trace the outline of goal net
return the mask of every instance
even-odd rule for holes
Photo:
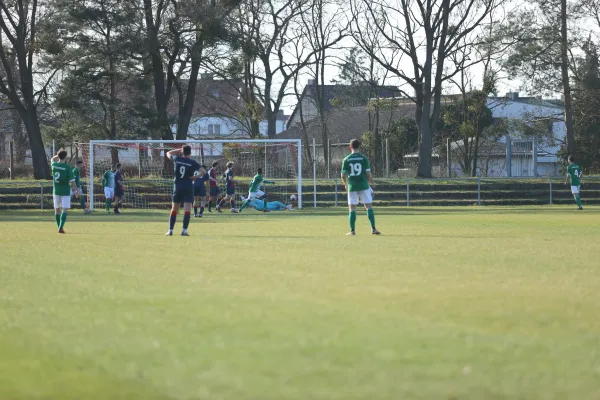
[[[141,210],[170,208],[174,174],[172,162],[166,159],[166,153],[170,150],[180,148],[186,144],[192,147],[192,158],[209,169],[214,162],[218,162],[216,169],[221,195],[225,196],[225,184],[224,175],[228,161],[234,162],[233,172],[236,185],[235,201],[239,206],[242,196],[247,196],[249,185],[258,168],[262,168],[264,179],[275,181],[274,185],[266,185],[260,188],[266,192],[270,201],[276,200],[289,205],[291,194],[297,194],[297,207],[302,208],[301,147],[301,140],[209,140],[165,141],[149,140],[123,141],[89,141],[89,147],[82,152],[84,163],[87,167],[89,206],[90,210],[103,208],[105,203],[102,179],[104,173],[117,163],[121,164],[124,192],[123,207]]]

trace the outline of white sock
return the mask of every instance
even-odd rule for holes
[[[186,233],[187,231],[187,229],[182,229],[182,233]]]

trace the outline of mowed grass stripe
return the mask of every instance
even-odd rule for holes
[[[359,213],[356,237],[345,237],[348,217],[340,211],[229,215],[212,215],[192,222],[190,238],[165,237],[167,213],[140,213],[122,218],[97,214],[88,219],[72,211],[64,238],[55,234],[51,213],[0,213],[1,282],[0,287],[0,398],[36,398],[385,399],[411,398],[420,399],[461,398],[591,399],[600,397],[600,360],[597,352],[600,327],[596,317],[599,303],[596,255],[600,249],[600,210],[591,208],[581,215],[569,208],[531,208],[525,209],[380,209],[377,214],[382,237],[371,237],[365,213]]]

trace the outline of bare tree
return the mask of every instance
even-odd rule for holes
[[[323,147],[324,161],[327,165],[330,157],[328,144],[329,136],[327,122],[327,105],[328,98],[325,87],[326,81],[325,72],[331,57],[329,53],[333,49],[332,42],[339,42],[349,34],[349,22],[345,18],[342,3],[338,0],[312,0],[312,6],[307,13],[301,15],[303,25],[299,33],[307,33],[308,43],[315,59],[309,74],[313,79],[313,87],[309,88],[314,99],[321,130],[321,140]]]
[[[171,0],[143,0],[143,7],[147,49],[151,62],[157,118],[156,125],[161,138],[166,139],[172,138],[170,123],[167,107],[173,93],[173,89],[177,90],[179,108],[177,118],[177,139],[186,139],[195,99],[197,82],[203,55],[206,49],[225,37],[222,23],[237,6],[240,1],[194,0],[177,1]]]
[[[313,0],[248,0],[242,4],[239,13],[241,24],[237,36],[245,37],[241,50],[248,65],[245,69],[246,73],[254,76],[246,80],[264,106],[264,114],[268,124],[267,133],[270,138],[275,137],[276,131],[277,116],[285,98],[291,95],[291,84],[296,76],[306,67],[313,64],[317,53],[333,47],[343,39],[343,34],[329,36],[325,44],[321,43],[317,48],[312,48],[308,39],[308,33],[302,23],[302,16],[312,14]]]
[[[50,179],[50,170],[43,143],[37,109],[40,96],[44,91],[45,85],[37,92],[34,83],[35,63],[34,56],[37,50],[38,19],[41,18],[37,0],[14,0],[10,1],[0,1],[0,60],[2,68],[0,70],[0,93],[7,97],[19,114],[27,130],[32,156],[35,179]],[[11,60],[13,54],[16,61],[16,69]]]
[[[506,0],[435,0],[431,1],[413,0],[350,0],[350,7],[353,17],[353,35],[356,42],[365,52],[407,86],[403,93],[416,104],[415,116],[419,130],[419,163],[417,177],[431,177],[433,141],[440,116],[440,104],[443,88],[447,81],[459,73],[461,69],[468,68],[481,60],[472,60],[459,67],[448,66],[446,61],[464,45],[466,39],[467,46],[476,45],[477,40],[476,36],[484,19]],[[376,48],[372,46],[372,38],[379,34],[383,39]]]

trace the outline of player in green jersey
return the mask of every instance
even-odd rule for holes
[[[373,182],[372,175],[370,171],[370,164],[367,158],[359,152],[360,143],[357,139],[353,139],[350,143],[351,154],[344,158],[342,165],[341,178],[348,193],[349,215],[349,222],[351,231],[347,235],[355,235],[356,210],[359,200],[365,207],[372,230],[372,234],[380,236],[380,232],[376,229],[374,211],[372,207],[373,189],[372,191]]]
[[[270,212],[267,208],[267,204],[268,200],[267,195],[262,191],[260,189],[261,184],[273,184],[276,182],[265,180],[262,176],[262,168],[258,168],[257,173],[254,177],[250,184],[249,195],[247,199],[243,203],[239,210],[240,213],[252,200],[262,198],[264,207],[263,208],[263,212]]]
[[[72,167],[65,162],[67,152],[61,148],[51,160],[52,175],[53,181],[53,198],[55,213],[55,219],[58,229],[58,233],[65,234],[64,227],[66,221],[69,208],[70,210],[71,194],[71,187],[78,198],[77,186],[76,188]]]
[[[79,202],[85,214],[89,214],[89,212],[86,208],[86,203],[85,198],[83,195],[81,177],[81,173],[83,166],[83,160],[78,160],[74,169],[73,167],[73,176],[75,180],[75,184],[77,188],[76,192],[72,192],[71,195],[77,194],[79,197]]]
[[[580,196],[580,190],[582,171],[581,167],[575,163],[575,158],[571,154],[568,158],[569,165],[567,168],[567,172],[565,184],[570,184],[572,193],[579,210],[583,209]]]
[[[106,200],[105,205],[106,214],[110,214],[111,204],[115,194],[115,177],[116,165],[111,167],[111,169],[106,171],[103,176],[102,183],[104,190]]]

